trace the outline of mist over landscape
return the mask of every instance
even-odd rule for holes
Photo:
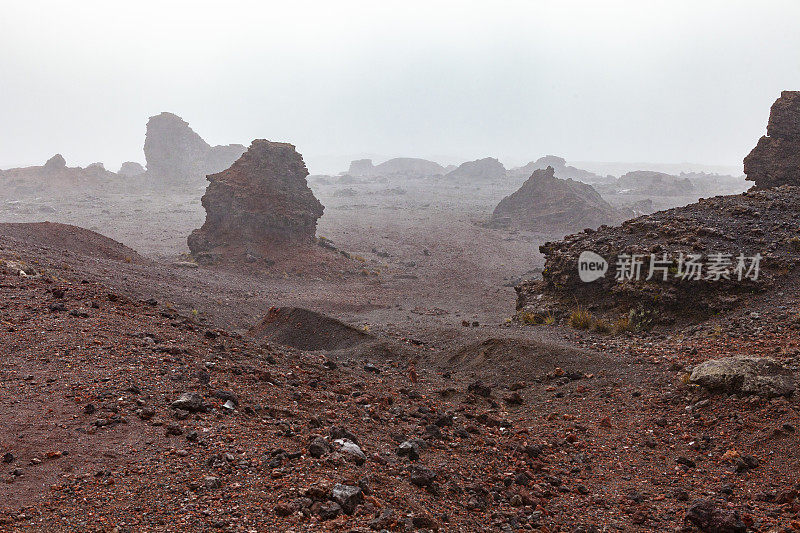
[[[128,160],[142,162],[143,119],[166,109],[185,118],[213,144],[246,143],[257,137],[293,140],[313,173],[340,172],[350,159],[414,156],[451,164],[493,155],[509,166],[521,166],[538,154],[557,153],[572,161],[687,162],[740,168],[741,156],[763,129],[763,110],[781,89],[796,86],[800,69],[794,55],[800,44],[794,23],[799,9],[795,2],[650,2],[645,6],[622,2],[504,2],[499,5],[413,2],[397,5],[366,2],[272,4],[237,2],[222,10],[216,2],[139,2],[127,5],[96,1],[72,3],[36,2],[4,3],[0,26],[2,82],[0,108],[4,126],[0,140],[0,168],[37,164],[58,151],[81,167],[100,159],[111,169]]]
[[[0,531],[368,531],[541,532],[662,531],[721,533],[788,533],[800,529],[800,405],[797,392],[800,363],[800,4],[793,2],[373,2],[0,2]]]

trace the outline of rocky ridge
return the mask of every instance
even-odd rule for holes
[[[800,230],[796,222],[800,214],[800,187],[783,186],[767,190],[746,192],[740,195],[713,197],[685,207],[658,212],[626,221],[622,225],[573,235],[560,242],[548,242],[540,248],[546,259],[542,280],[524,282],[517,287],[517,308],[521,312],[566,314],[580,306],[595,312],[626,316],[632,312],[643,314],[641,320],[660,322],[703,318],[742,305],[743,300],[756,293],[768,290],[793,273],[800,262]],[[581,254],[588,251],[599,255],[607,264],[608,269],[604,276],[590,282],[581,281],[578,264]],[[620,257],[640,259],[640,279],[617,279]],[[690,255],[699,255],[707,270],[701,270],[700,279],[683,278],[679,275],[686,270],[686,263],[679,265],[681,254],[687,261]],[[749,269],[756,254],[760,255],[758,278],[740,277],[736,274],[739,255],[746,257],[745,267]],[[717,279],[707,269],[715,254],[722,254],[726,262],[726,275]],[[651,256],[661,268],[648,280]]]

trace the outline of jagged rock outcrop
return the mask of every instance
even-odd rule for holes
[[[744,159],[744,170],[748,181],[755,181],[755,188],[761,189],[783,185],[800,185],[800,91],[783,91],[771,108],[767,129],[767,135],[760,138],[756,146]]]
[[[145,170],[140,163],[128,161],[123,163],[117,173],[122,176],[127,177],[134,177],[139,176],[145,173]]]
[[[207,213],[205,224],[189,236],[188,245],[193,255],[206,257],[210,262],[221,256],[234,257],[245,256],[252,260],[265,256],[270,249],[289,243],[309,243],[314,240],[317,220],[323,213],[324,208],[308,186],[306,179],[308,172],[302,158],[293,145],[259,139],[254,141],[246,152],[228,169],[206,177],[210,183],[201,201]]]
[[[796,230],[800,209],[800,187],[783,186],[765,190],[749,191],[738,195],[713,197],[687,206],[658,212],[626,221],[621,226],[607,227],[571,236],[559,242],[549,242],[540,247],[546,261],[542,280],[524,282],[517,286],[517,309],[525,313],[564,316],[580,306],[600,316],[631,316],[639,324],[679,320],[692,321],[742,306],[748,297],[770,289],[800,266],[800,242]],[[578,268],[584,252],[593,253],[587,259],[598,266],[593,269],[599,277],[582,278]],[[649,280],[651,259],[655,261],[653,275]]]
[[[242,145],[211,146],[189,127],[189,124],[178,116],[167,112],[149,118],[147,125],[144,152],[147,164],[147,174],[152,185],[163,187],[181,187],[201,185],[206,175],[219,172],[229,167],[247,149]]]
[[[694,193],[695,187],[690,179],[676,176],[665,173],[654,171],[639,170],[626,173],[617,180],[616,185],[619,192],[657,196],[679,196],[690,195]]]
[[[604,200],[591,185],[568,179],[555,178],[553,166],[549,166],[544,169],[534,171],[525,183],[517,191],[501,200],[493,212],[493,221],[498,224],[509,225],[517,228],[545,233],[559,233],[564,234],[589,228],[594,229],[604,224],[614,224],[622,221],[625,217]]]
[[[454,170],[445,175],[446,179],[461,181],[467,184],[473,182],[497,180],[506,177],[506,168],[495,158],[489,157],[463,163]]]

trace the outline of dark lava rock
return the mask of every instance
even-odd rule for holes
[[[420,447],[418,443],[413,440],[408,440],[401,443],[398,447],[396,452],[398,456],[403,457],[407,457],[412,460],[417,460],[420,456]]]
[[[316,513],[321,520],[329,520],[334,519],[341,515],[342,509],[338,503],[334,502],[316,502],[311,506],[312,512]]]
[[[308,453],[313,457],[318,458],[330,452],[331,449],[329,443],[324,438],[320,437],[316,437],[308,446]]]
[[[216,398],[221,400],[222,402],[226,402],[230,401],[237,406],[239,405],[239,400],[238,396],[234,393],[230,391],[222,390],[217,390],[212,393],[212,396]]]
[[[684,518],[684,521],[707,533],[746,533],[747,529],[746,525],[741,520],[737,512],[732,510],[726,509],[709,500],[700,500],[691,504]]]
[[[361,487],[348,485],[337,484],[332,488],[332,499],[340,505],[343,511],[347,514],[352,514],[357,506],[363,502],[363,495]]]
[[[413,465],[410,469],[410,480],[412,484],[421,487],[430,487],[436,477],[436,473],[430,469],[421,465]]]

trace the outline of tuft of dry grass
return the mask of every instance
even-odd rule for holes
[[[593,324],[594,320],[590,312],[582,307],[579,307],[571,313],[568,320],[568,324],[573,328],[585,330],[590,328]]]
[[[518,315],[518,319],[520,323],[527,325],[538,325],[544,323],[544,319],[541,314],[528,311],[521,311]]]
[[[521,323],[527,325],[553,325],[555,322],[555,318],[552,313],[548,312],[547,314],[538,313],[530,311],[520,311],[517,316],[517,320]]]
[[[612,326],[614,333],[618,335],[631,330],[630,318],[626,315],[619,318],[613,322]]]

